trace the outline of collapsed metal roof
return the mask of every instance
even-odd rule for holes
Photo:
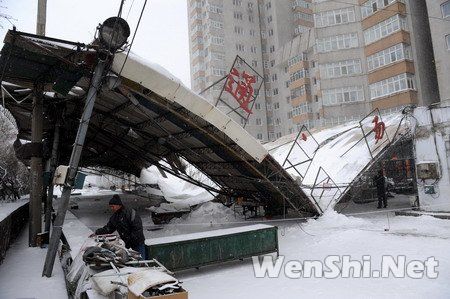
[[[200,96],[194,93],[158,66],[150,64],[135,56],[118,53],[110,67],[101,91],[96,100],[80,164],[81,167],[97,166],[108,167],[139,175],[141,169],[152,165],[212,191],[216,191],[229,196],[240,196],[268,205],[281,207],[284,200],[298,211],[307,214],[318,214],[317,208],[292,178],[267,152],[264,147],[238,124]],[[44,137],[50,141],[57,119],[61,117],[63,134],[60,151],[60,164],[66,164],[69,159],[97,53],[94,46],[87,46],[82,44],[42,37],[15,31],[8,31],[0,59],[0,69],[2,73],[2,93],[5,104],[15,118],[19,129],[18,138],[30,140],[31,124],[32,98],[35,87],[39,85],[44,87]],[[184,172],[181,158],[192,164],[218,185],[218,189],[195,180]]]

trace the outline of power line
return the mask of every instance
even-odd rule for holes
[[[144,4],[141,10],[141,11],[136,28],[133,35],[132,40],[128,49],[128,51],[124,61],[120,70],[116,81],[118,81],[123,70],[130,53],[131,49],[133,44],[142,18],[147,2],[147,0],[145,0]]]

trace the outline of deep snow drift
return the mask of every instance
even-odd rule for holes
[[[433,255],[439,262],[437,279],[389,278],[339,278],[334,279],[318,278],[308,278],[290,279],[282,272],[279,278],[255,278],[251,261],[236,262],[218,266],[202,268],[197,271],[186,272],[178,276],[182,280],[191,297],[196,299],[247,298],[269,299],[274,298],[294,299],[299,298],[450,298],[450,261],[447,256],[450,249],[450,222],[426,216],[416,217],[391,217],[388,225],[385,212],[376,212],[368,217],[348,217],[330,210],[317,220],[310,220],[304,224],[293,224],[280,226],[279,233],[280,255],[285,256],[284,263],[290,260],[323,260],[330,255],[349,255],[354,260],[361,260],[363,255],[370,255],[374,269],[378,269],[383,255],[391,255],[395,257],[405,255],[407,260],[424,260]],[[384,230],[390,226],[389,232]]]

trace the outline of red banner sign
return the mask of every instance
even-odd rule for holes
[[[256,83],[256,77],[248,74],[244,71],[241,73],[234,67],[229,74],[227,80],[224,90],[230,93],[236,100],[239,104],[242,109],[249,114],[253,114],[249,106],[249,105],[253,99],[254,91],[253,84]]]

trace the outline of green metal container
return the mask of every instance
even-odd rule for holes
[[[277,227],[259,224],[242,227],[218,230],[207,232],[146,240],[146,250],[147,258],[155,258],[171,271],[177,271],[186,269],[197,268],[208,265],[276,252],[278,256],[278,242]]]

